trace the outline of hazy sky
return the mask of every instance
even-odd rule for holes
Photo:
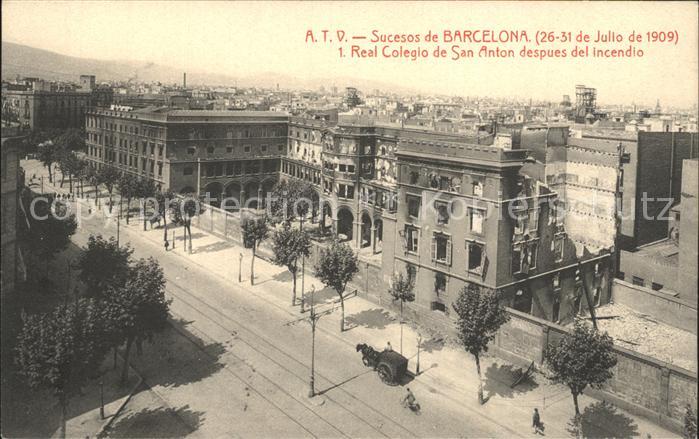
[[[108,2],[6,1],[2,2],[2,39],[68,55],[102,59],[130,59],[151,61],[191,71],[201,70],[240,76],[264,72],[277,72],[302,77],[324,77],[348,76],[404,85],[429,92],[464,95],[518,96],[557,100],[564,94],[574,95],[574,86],[579,83],[598,88],[598,101],[609,103],[654,103],[657,97],[663,105],[689,106],[697,102],[698,7],[696,2],[598,3],[368,3],[245,3],[178,1],[173,2],[137,1]],[[374,29],[387,33],[425,33],[429,30],[460,29],[526,30],[532,40],[536,31],[576,32],[616,31],[625,37],[632,31],[676,31],[679,35],[679,44],[638,44],[645,54],[642,58],[618,59],[569,58],[554,60],[472,58],[457,61],[428,58],[419,60],[339,58],[337,45],[305,44],[305,36],[308,29],[316,31],[342,29],[349,35],[368,35]],[[428,47],[431,53],[435,44],[415,44],[410,47]],[[625,41],[608,47],[628,48],[629,43]],[[519,53],[522,43],[509,46]],[[533,41],[526,47],[537,48]],[[450,48],[451,43],[439,44]]]

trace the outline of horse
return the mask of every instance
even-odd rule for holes
[[[356,345],[356,351],[362,353],[362,361],[366,366],[375,365],[378,358],[379,353],[372,347],[366,344],[362,343]]]

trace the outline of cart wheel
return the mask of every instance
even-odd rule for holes
[[[379,376],[382,381],[383,382],[387,384],[393,384],[392,374],[391,373],[390,369],[387,365],[383,364],[377,367],[377,371]]]
[[[364,356],[363,358],[362,356],[362,361],[364,365],[368,367],[369,365],[370,367],[370,361],[368,357]]]

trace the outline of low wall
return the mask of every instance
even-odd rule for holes
[[[622,280],[614,279],[612,287],[612,298],[615,303],[621,304],[636,311],[650,316],[668,325],[697,334],[697,307],[672,296],[628,283]]]
[[[619,407],[651,419],[670,429],[681,432],[685,405],[690,402],[696,411],[697,389],[697,374],[641,354],[615,346],[618,362],[615,368],[613,378],[601,390],[587,389],[585,393],[596,398],[610,401]],[[518,365],[528,366],[532,361],[540,370],[544,360],[544,353],[548,347],[555,344],[569,332],[569,328],[508,308],[511,318],[499,331],[490,347],[490,353]],[[648,306],[648,313],[656,316],[659,307],[666,317],[674,316],[673,324],[677,324],[679,320],[692,319],[696,326],[696,308],[691,312],[690,306],[646,290],[639,291],[637,287],[615,279],[613,289],[614,300],[636,309],[640,306]],[[397,306],[380,286],[383,285],[381,266],[371,262],[360,260],[360,269],[348,287],[348,291],[357,289],[359,295],[382,306],[397,310]],[[207,210],[192,221],[194,226],[241,244],[240,215],[207,206]],[[412,319],[427,328],[433,328],[450,337],[455,337],[455,330],[450,318],[436,318],[432,314],[418,313],[408,305],[405,310],[405,318]],[[327,244],[314,242],[310,255],[306,260],[306,269],[310,272],[317,261],[321,250]],[[261,243],[258,254],[269,260],[273,255],[269,241]]]
[[[690,402],[696,411],[697,389],[697,374],[639,353],[615,346],[617,361],[612,379],[601,389],[586,389],[585,393],[596,398],[607,400],[624,409],[651,419],[666,427],[681,432],[685,405]],[[536,366],[541,367],[545,350],[550,346],[555,345],[567,333],[569,329],[508,308],[511,318],[500,330],[490,349],[492,353],[511,362],[525,366],[534,361]]]

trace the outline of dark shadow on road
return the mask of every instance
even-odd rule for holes
[[[511,386],[517,378],[517,372],[522,368],[508,364],[500,365],[493,363],[486,369],[485,376],[485,383],[484,390],[490,395],[497,395],[506,398],[511,398],[518,394],[529,392],[539,386],[534,379],[534,377],[528,377],[519,382],[514,388]],[[525,367],[522,372],[526,371]]]
[[[326,287],[320,290],[316,290],[313,295],[313,304],[318,305],[323,304],[329,301],[339,300],[339,296],[335,290],[329,287]],[[306,291],[306,304],[307,306],[311,304],[311,299],[309,291]],[[339,304],[335,305],[339,307]]]
[[[598,401],[586,407],[581,414],[580,419],[579,427],[576,426],[575,417],[570,420],[567,428],[569,433],[573,435],[576,433],[576,429],[579,428],[582,438],[629,438],[639,436],[638,427],[631,418],[618,411],[618,409],[605,401]]]
[[[162,438],[183,437],[190,434],[198,429],[202,423],[204,412],[191,411],[188,404],[177,409],[163,407],[145,409],[139,412],[130,414],[117,420],[105,433],[105,437],[118,437],[131,438],[135,437]]]
[[[276,274],[272,277],[273,280],[279,282],[291,282],[293,279],[291,272],[287,270],[283,270]],[[300,295],[300,280],[301,274],[299,271],[297,279],[297,291]]]
[[[443,338],[434,338],[434,337],[427,340],[423,340],[420,344],[420,350],[430,353],[442,350],[444,346],[444,342]]]
[[[182,230],[183,230],[181,226],[177,226],[174,230],[176,230],[176,241],[181,241],[185,238],[184,237]],[[198,238],[201,238],[207,236],[202,233],[192,233],[192,240],[194,240]],[[168,236],[172,236],[172,229],[168,223]],[[187,237],[188,241],[189,239],[189,234]]]
[[[353,376],[339,383],[333,385],[321,391],[317,392],[317,395],[321,395],[326,393],[347,383],[359,377],[373,372],[372,368],[365,371],[359,374]]]
[[[182,320],[172,320],[170,325],[161,333],[154,337],[153,342],[144,346],[143,355],[134,355],[131,363],[134,368],[139,371],[149,386],[154,387],[158,385],[175,387],[200,381],[214,374],[223,368],[223,364],[219,363],[219,359],[225,352],[225,347],[220,343],[212,343],[208,344],[188,331],[187,326],[192,322],[186,322]]]
[[[364,326],[370,329],[385,329],[389,324],[394,323],[394,320],[388,312],[379,308],[372,308],[374,309],[364,310],[360,312],[346,317],[346,323],[348,323],[350,327]]]
[[[221,251],[235,246],[235,244],[231,242],[227,241],[220,241],[218,242],[198,247],[195,247],[192,253],[207,253]]]

